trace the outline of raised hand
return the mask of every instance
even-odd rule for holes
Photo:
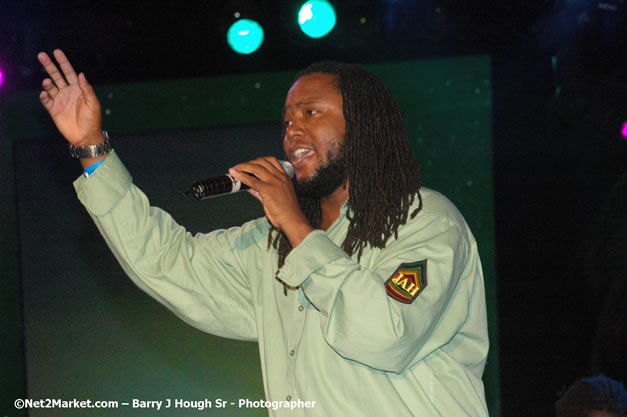
[[[72,145],[83,146],[98,144],[103,142],[101,123],[101,109],[100,104],[91,85],[87,81],[85,76],[82,72],[77,76],[70,62],[61,50],[57,49],[52,54],[61,68],[62,74],[47,53],[41,52],[36,56],[50,77],[43,80],[42,84],[43,90],[40,95],[40,101],[49,113],[59,131]]]

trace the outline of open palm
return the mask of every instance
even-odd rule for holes
[[[100,104],[93,89],[82,73],[77,76],[73,68],[63,52],[57,48],[53,53],[63,73],[63,75],[54,63],[46,53],[42,52],[38,54],[38,59],[50,77],[43,80],[42,84],[43,90],[40,95],[40,100],[52,118],[59,131],[72,145],[83,146],[100,143],[103,141],[101,133],[101,115]]]

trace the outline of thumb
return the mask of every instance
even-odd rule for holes
[[[79,87],[83,93],[85,99],[89,107],[93,109],[97,108],[100,104],[93,88],[89,83],[86,78],[85,73],[81,72],[78,77],[78,83]]]
[[[260,195],[259,192],[252,189],[248,189],[247,192],[252,195],[263,204],[263,200]]]

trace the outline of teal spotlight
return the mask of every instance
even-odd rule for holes
[[[336,16],[334,8],[328,1],[322,0],[310,0],[303,4],[298,13],[298,20],[301,30],[308,36],[312,38],[320,38],[328,34],[333,28],[336,22]]]
[[[264,31],[260,24],[253,20],[247,19],[241,19],[234,23],[229,29],[227,33],[227,42],[234,51],[241,54],[249,54],[255,52],[262,44],[264,36]]]

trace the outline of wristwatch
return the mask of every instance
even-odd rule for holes
[[[70,155],[74,158],[95,158],[109,153],[113,149],[110,142],[109,136],[107,131],[103,130],[102,134],[105,140],[103,143],[95,145],[83,146],[79,146],[69,145]]]

